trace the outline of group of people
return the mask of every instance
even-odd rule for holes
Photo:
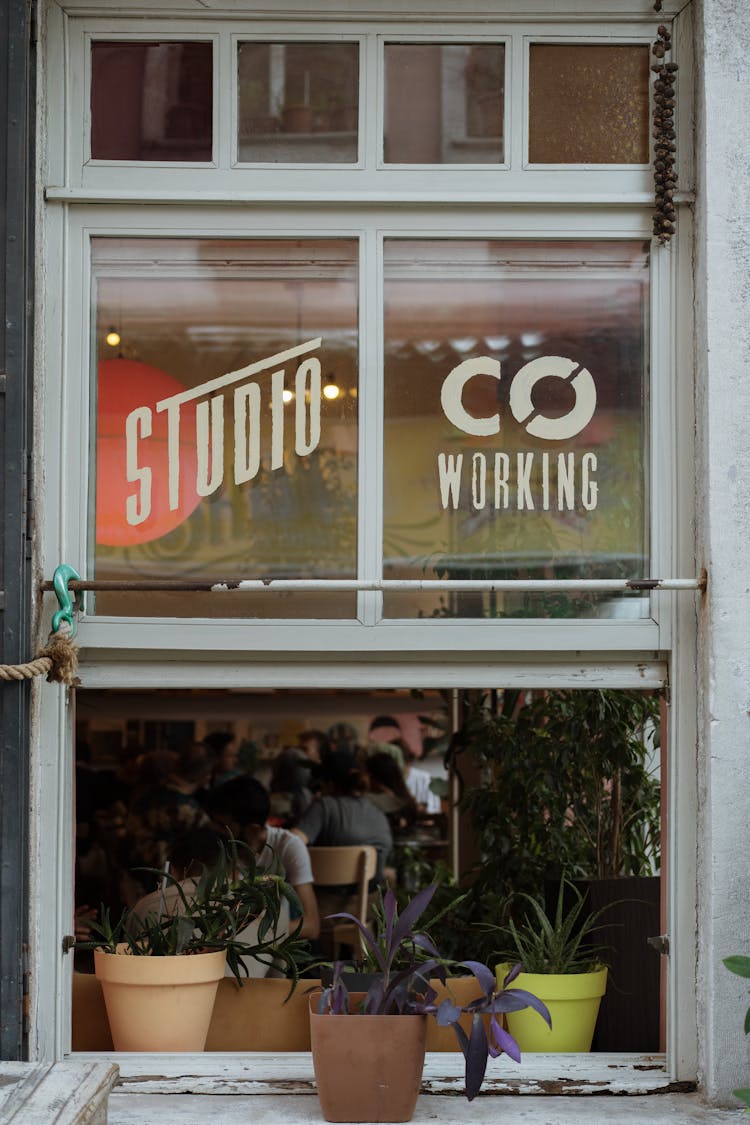
[[[295,747],[283,750],[265,777],[250,776],[240,768],[231,734],[216,732],[174,754],[160,751],[144,756],[126,794],[119,788],[107,847],[104,902],[113,897],[112,868],[122,877],[116,880],[123,906],[147,906],[156,871],[188,872],[212,852],[212,833],[234,838],[251,848],[259,871],[283,875],[297,893],[302,911],[300,935],[314,941],[321,932],[321,916],[342,908],[347,888],[316,893],[307,846],[373,845],[377,853],[377,869],[372,889],[383,880],[394,840],[410,831],[419,816],[440,808],[440,803],[412,765],[413,756],[394,717],[380,716],[371,723],[365,745],[332,744],[323,731],[304,731]],[[77,917],[81,929],[98,899],[92,892],[90,852],[97,842],[88,837],[80,840],[77,879]]]

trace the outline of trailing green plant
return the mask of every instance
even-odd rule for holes
[[[724,966],[731,972],[744,978],[750,978],[750,957],[743,955],[732,955],[723,960]],[[750,1111],[750,1089],[742,1088],[733,1091],[734,1096],[741,1100]],[[750,1006],[745,1013],[744,1026],[744,1031],[746,1035],[750,1034]]]
[[[298,938],[301,919],[291,932],[279,936],[282,906],[285,901],[301,915],[302,909],[296,893],[288,883],[278,876],[259,873],[252,850],[230,838],[226,845],[220,844],[217,862],[204,868],[198,878],[180,881],[171,874],[148,868],[144,869],[164,881],[161,886],[173,888],[174,898],[168,905],[163,897],[160,911],[142,914],[135,908],[126,908],[116,923],[112,923],[109,910],[102,906],[99,920],[90,924],[94,938],[76,943],[79,949],[97,949],[111,953],[123,952],[135,956],[171,956],[225,950],[229,967],[240,985],[242,973],[249,975],[244,958],[253,958],[265,964],[283,967],[293,989],[297,983],[300,965],[308,961],[308,943]],[[258,919],[257,940],[249,942],[242,937],[243,932]]]
[[[525,972],[540,974],[569,974],[591,972],[606,965],[608,952],[607,946],[592,943],[592,938],[601,929],[600,920],[607,907],[591,913],[586,910],[586,897],[574,884],[563,878],[560,882],[554,912],[551,916],[542,904],[531,895],[521,894],[517,896],[524,912],[518,921],[512,916],[502,931],[508,942],[508,948],[499,952],[499,960],[512,962],[520,961]],[[566,904],[566,896],[573,901]]]

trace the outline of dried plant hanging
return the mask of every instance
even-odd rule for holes
[[[653,86],[654,94],[653,117],[655,204],[653,223],[653,234],[662,245],[669,241],[675,232],[675,217],[674,194],[676,190],[676,135],[674,126],[676,63],[665,61],[671,49],[671,33],[665,25],[659,25],[656,38],[651,50],[656,61],[651,68],[656,77]]]

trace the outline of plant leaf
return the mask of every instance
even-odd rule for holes
[[[447,998],[442,1001],[437,1010],[436,1017],[436,1021],[439,1026],[447,1026],[451,1024],[455,1024],[462,1014],[462,1008],[454,1004]]]
[[[489,1050],[484,1024],[480,1015],[476,1014],[473,1017],[466,1055],[465,1078],[465,1087],[467,1100],[472,1101],[481,1088],[486,1070]]]
[[[509,989],[497,995],[491,1005],[491,1011],[496,1012],[511,1012],[523,1010],[529,1007],[538,1012],[551,1028],[551,1017],[547,1006],[535,995],[525,990],[519,989]]]
[[[509,971],[506,975],[503,981],[503,988],[506,988],[522,971],[523,965],[518,961]]]
[[[470,970],[477,979],[486,995],[490,997],[496,988],[496,976],[488,967],[480,962],[470,961],[462,961],[461,964]]]
[[[510,1033],[505,1030],[497,1020],[493,1017],[490,1023],[491,1036],[489,1048],[491,1056],[496,1058],[499,1053],[504,1052],[518,1064],[521,1060],[521,1054],[520,1049],[516,1041]],[[494,1048],[492,1041],[493,1036],[496,1045]]]
[[[742,955],[734,955],[724,958],[723,963],[728,970],[735,974],[746,978],[750,978],[750,957]]]
[[[414,924],[429,904],[436,890],[436,884],[432,884],[416,894],[407,905],[399,916],[392,935],[391,948],[395,949],[403,941],[413,928]]]

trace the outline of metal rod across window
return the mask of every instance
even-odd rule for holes
[[[675,591],[706,591],[707,579],[704,572],[700,577],[655,579],[574,579],[442,580],[278,579],[274,578],[213,580],[169,579],[106,580],[73,580],[68,583],[70,591],[119,592],[195,592],[224,593],[236,591],[253,592],[268,590],[279,592],[318,591],[343,592],[486,592],[515,591],[550,592],[561,591],[616,592],[664,590]],[[46,581],[41,584],[41,591],[53,590],[52,582]]]

